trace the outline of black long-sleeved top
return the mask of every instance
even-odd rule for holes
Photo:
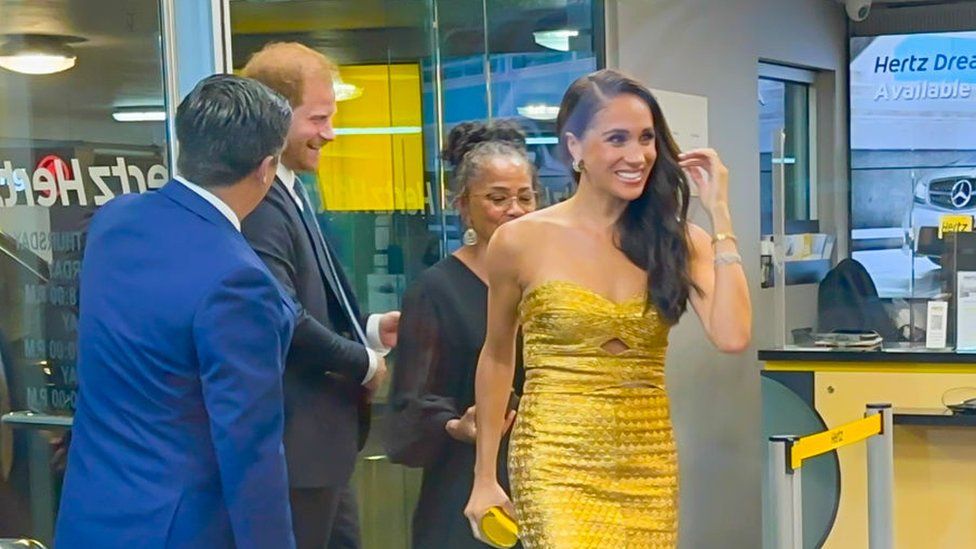
[[[390,401],[392,408],[385,435],[386,451],[393,462],[424,469],[420,498],[413,519],[413,549],[484,549],[485,545],[475,540],[463,512],[472,488],[475,453],[475,445],[454,440],[444,429],[449,419],[460,418],[466,409],[474,404],[474,386],[476,366],[485,337],[487,316],[487,287],[470,269],[454,256],[449,256],[422,273],[404,295]],[[499,482],[508,491],[507,436],[499,454]],[[523,380],[519,351],[514,394],[520,394]]]

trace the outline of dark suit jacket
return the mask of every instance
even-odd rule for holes
[[[274,275],[301,306],[284,374],[285,414],[285,447],[290,486],[303,488],[345,485],[351,476],[357,454],[368,432],[369,408],[361,382],[368,369],[368,357],[364,345],[355,340],[354,328],[339,302],[334,285],[342,284],[353,307],[355,318],[361,319],[354,295],[340,266],[336,263],[339,279],[334,281],[325,259],[325,251],[307,230],[297,205],[277,177],[265,199],[243,222],[243,234]]]
[[[79,397],[57,525],[56,540],[58,548],[245,548],[294,547],[285,463],[282,453],[283,420],[282,367],[297,310],[236,229],[218,210],[180,183],[170,182],[158,192],[120,197],[105,205],[96,215],[90,231],[81,276],[78,371]]]

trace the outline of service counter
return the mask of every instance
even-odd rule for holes
[[[976,353],[892,347],[871,351],[849,351],[796,347],[758,351],[762,362],[763,434],[806,434],[836,427],[863,416],[866,403],[891,403],[894,408],[895,541],[897,547],[932,547],[971,546],[976,533],[976,416],[952,414],[945,405],[976,397]],[[863,445],[852,445],[815,459],[803,474],[804,547],[822,546],[828,549],[867,548],[867,518],[866,454]]]

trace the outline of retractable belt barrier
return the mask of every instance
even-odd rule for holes
[[[829,430],[802,437],[791,435],[776,435],[769,438],[769,485],[772,497],[774,540],[773,549],[803,549],[801,473],[803,461],[867,439],[869,549],[893,549],[893,427],[891,404],[867,404],[864,418]]]

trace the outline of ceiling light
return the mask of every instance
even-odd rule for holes
[[[571,29],[556,29],[558,30],[537,31],[533,32],[534,40],[538,45],[551,49],[565,52],[570,50],[570,39],[580,36],[579,30]]]
[[[337,102],[352,100],[359,97],[363,94],[363,90],[361,87],[342,81],[340,77],[336,75],[333,81],[333,87]]]
[[[559,107],[543,103],[538,103],[536,104],[530,104],[523,106],[517,107],[518,114],[530,119],[543,121],[554,120],[558,117]]]
[[[34,75],[43,75],[61,72],[74,67],[77,59],[75,52],[67,43],[84,40],[76,37],[32,34],[22,34],[20,35],[7,35],[7,39],[0,47],[0,67],[18,73]]]
[[[419,126],[399,126],[395,127],[356,127],[334,128],[335,135],[398,135],[421,134],[423,129]]]
[[[160,108],[118,108],[113,112],[112,117],[119,122],[158,122],[165,121],[166,117],[165,111]]]

